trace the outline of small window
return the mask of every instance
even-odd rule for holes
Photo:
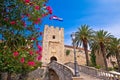
[[[52,38],[55,39],[55,35],[54,34]]]

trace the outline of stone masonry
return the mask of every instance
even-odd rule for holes
[[[74,57],[73,48],[72,46],[64,45],[64,29],[62,28],[55,27],[55,28],[52,26],[45,25],[44,29],[43,38],[43,50],[42,54],[43,58],[42,59],[43,65],[45,65],[49,63],[51,58],[52,57],[56,57],[58,62],[62,63],[73,62],[74,62]],[[85,65],[86,62],[85,59],[84,49],[82,48],[77,48],[76,51],[78,64]],[[70,54],[68,55],[66,55],[66,50],[69,50],[70,52]]]
[[[62,62],[60,63],[64,62],[64,29],[62,28],[57,28],[59,27],[54,28],[53,26],[48,27],[50,26],[46,25],[45,26],[43,36],[43,50],[42,54],[43,58],[42,57],[43,66],[45,63],[45,65],[49,63],[51,58],[54,57],[56,57],[58,62]]]
[[[64,44],[64,29],[62,28],[51,26],[45,25],[44,29],[43,38],[43,50],[42,54],[43,58],[42,57],[43,66],[47,65],[50,61],[51,58],[54,57],[56,58],[58,62],[63,63],[63,64],[69,62],[74,62],[74,55],[73,46],[65,45]],[[87,64],[86,63],[86,60],[84,50],[83,48],[76,48],[76,52],[77,60],[78,64],[83,65]],[[102,65],[104,65],[103,60],[101,55],[96,55],[96,58],[97,64]],[[112,66],[110,62],[111,61],[107,59],[109,67],[110,66]],[[69,55],[66,55],[66,51],[68,50],[70,51]],[[88,51],[88,55],[89,54],[92,52]]]

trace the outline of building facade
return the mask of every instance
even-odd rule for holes
[[[42,57],[43,55],[42,61],[44,65],[48,64],[52,59],[54,59],[61,63],[73,62],[74,60],[74,54],[73,47],[72,46],[64,45],[64,29],[62,28],[57,27],[55,28],[52,26],[45,25],[44,29],[43,38],[43,48]],[[78,64],[86,65],[84,64],[86,63],[85,60],[86,62],[85,57],[84,50],[82,48],[78,48],[76,49],[76,53]],[[69,53],[70,54],[67,54],[67,50]]]
[[[43,50],[42,54],[43,58],[42,59],[43,65],[47,65],[50,61],[54,59],[55,60],[59,62],[64,64],[65,63],[70,62],[74,62],[74,51],[73,46],[65,45],[64,44],[64,29],[62,28],[51,26],[45,25],[44,29],[43,38]],[[83,65],[87,64],[86,63],[86,59],[85,55],[84,50],[83,48],[76,48],[76,55],[78,64]],[[104,66],[103,58],[101,54],[99,52],[99,54],[97,53],[96,57],[96,61],[98,65]],[[108,65],[109,66],[111,67],[112,65],[109,59],[107,59]],[[88,55],[89,54],[92,52],[88,51]],[[90,60],[90,55],[89,58]]]

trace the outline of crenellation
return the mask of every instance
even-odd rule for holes
[[[54,28],[59,31],[59,27]]]
[[[53,26],[48,27],[52,29],[55,27]]]

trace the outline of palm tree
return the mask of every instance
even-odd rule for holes
[[[112,38],[112,42],[110,44],[107,49],[108,55],[107,53],[107,58],[112,57],[110,56],[115,56],[117,60],[118,68],[119,73],[120,71],[120,39],[114,38]]]
[[[78,30],[76,33],[76,39],[75,39],[77,46],[83,46],[84,48],[85,53],[86,57],[86,65],[89,66],[89,62],[88,51],[88,45],[90,40],[92,36],[93,30],[91,28],[90,29],[88,25],[81,25],[80,29],[79,27]]]
[[[107,70],[108,70],[108,66],[106,58],[106,49],[107,43],[111,41],[111,39],[113,36],[109,33],[108,32],[103,30],[100,30],[95,32],[93,44],[95,51],[98,51],[102,54],[104,62],[105,68]]]

